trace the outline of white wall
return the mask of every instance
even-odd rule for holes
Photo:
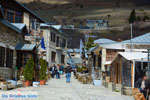
[[[61,64],[61,56],[62,54],[65,55],[65,65],[67,61],[67,47],[63,50],[64,49],[58,50],[56,50],[56,41],[55,43],[51,41],[51,31],[53,31],[56,35],[56,39],[58,35],[60,38],[65,38],[66,40],[66,47],[67,45],[67,40],[63,35],[62,37],[59,33],[55,33],[53,30],[47,29],[42,29],[43,31],[43,35],[46,48],[46,59],[49,64],[50,67],[52,64]],[[52,56],[51,52],[53,52],[51,51],[56,52],[55,62],[52,62],[51,59],[51,54]]]
[[[29,18],[29,14],[24,12],[23,15],[23,23],[26,24],[27,28],[29,25],[29,21],[30,23]]]
[[[106,49],[102,49],[102,68],[101,66],[103,72],[104,70],[105,72],[105,68],[106,58]]]

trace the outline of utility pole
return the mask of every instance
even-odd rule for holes
[[[36,45],[36,19],[34,19],[34,40],[35,38],[34,42]]]
[[[133,40],[132,42],[133,34],[133,26],[134,25],[130,24],[131,34],[130,44],[131,42],[130,46],[131,45],[130,47],[132,48],[130,48],[132,53],[133,49]]]
[[[150,64],[149,62],[150,58],[149,60],[150,54],[150,47],[148,50],[148,77],[150,77]]]

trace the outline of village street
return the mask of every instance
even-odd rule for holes
[[[48,85],[41,86],[39,87],[35,87],[19,88],[22,91],[20,92],[29,91],[38,92],[39,96],[38,100],[133,100],[133,98],[129,96],[124,96],[119,93],[115,92],[113,92],[110,90],[106,88],[102,87],[98,87],[91,84],[86,84],[88,85],[82,84],[75,79],[73,75],[72,74],[71,83],[66,83],[65,80],[65,76],[61,77],[61,79],[50,79],[48,83]],[[10,91],[16,92],[19,90],[17,89]]]

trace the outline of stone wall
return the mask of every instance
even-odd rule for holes
[[[0,43],[2,43],[6,45],[6,48],[9,48],[13,50],[14,51],[13,58],[13,67],[11,68],[6,68],[6,56],[5,59],[4,66],[0,66],[0,76],[5,77],[3,78],[11,79],[15,77],[15,73],[16,61],[16,53],[15,48],[18,43],[23,42],[23,38],[21,34],[19,33],[18,33],[12,29],[11,29],[4,25],[0,23]]]

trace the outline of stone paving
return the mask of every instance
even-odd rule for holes
[[[133,97],[121,95],[121,94],[116,92],[112,92],[112,91],[104,87],[101,87],[95,86],[91,84],[82,84],[79,82],[72,76],[71,81],[71,83],[66,83],[65,80],[65,76],[61,76],[61,79],[51,79],[48,81],[48,85],[37,87],[32,87],[22,88],[18,88],[22,91],[31,91],[38,92],[39,96],[38,100],[133,100]],[[14,89],[16,90],[10,90],[13,91],[18,91],[18,89]]]

